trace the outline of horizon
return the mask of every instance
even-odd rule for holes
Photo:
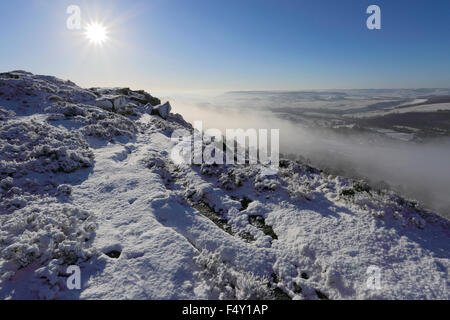
[[[129,86],[153,92],[191,93],[200,92],[343,90],[387,89],[450,88],[450,42],[445,40],[450,30],[448,15],[450,5],[449,1],[435,1],[431,6],[424,1],[363,1],[357,2],[343,1],[338,4],[329,0],[319,2],[259,1],[252,0],[219,2],[199,0],[188,4],[182,0],[164,1],[136,1],[131,4],[123,0],[71,1],[33,0],[0,3],[1,12],[6,13],[0,23],[1,30],[15,30],[4,34],[4,49],[0,54],[0,69],[6,71],[17,69],[30,71],[35,74],[51,74],[63,79],[68,79],[83,87],[112,87]],[[369,30],[366,25],[367,7],[375,2],[381,9],[381,30]],[[69,5],[77,5],[81,11],[82,30],[69,30],[67,26]],[[89,24],[96,24],[105,29],[106,35],[97,39],[83,33]]]
[[[330,93],[334,91],[343,91],[341,92],[350,91],[395,91],[406,90],[410,91],[419,90],[446,90],[450,89],[450,86],[446,87],[412,87],[410,88],[404,87],[382,88],[384,87],[376,88],[320,88],[298,89],[266,89],[262,90],[258,89],[236,90],[191,90],[187,91],[159,90],[155,91],[147,88],[135,87],[129,88],[132,90],[143,90],[149,93],[170,94],[181,94],[185,95],[204,94],[208,96],[219,94],[242,93],[267,93],[271,92],[276,93],[296,93],[319,92],[325,92]],[[115,88],[130,87],[128,86],[88,86],[90,87],[83,86],[69,78],[57,77],[58,78],[65,81],[71,81],[81,88]],[[55,76],[56,75],[36,73],[28,70],[21,70],[18,69],[14,70],[0,70],[0,73],[17,72],[28,72],[35,75],[50,76]]]

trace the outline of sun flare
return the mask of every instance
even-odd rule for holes
[[[99,45],[103,44],[107,39],[107,32],[106,28],[102,25],[98,23],[92,23],[88,25],[87,24],[85,34],[87,38],[90,42],[94,44]]]

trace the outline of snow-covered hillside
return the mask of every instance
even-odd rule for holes
[[[70,82],[47,76],[37,76],[21,71],[0,74],[0,299],[365,299],[449,299],[450,235],[448,221],[388,191],[372,190],[362,182],[329,175],[299,162],[281,159],[279,174],[271,176],[264,175],[258,165],[176,165],[171,161],[170,152],[175,143],[170,134],[177,129],[193,129],[181,116],[170,113],[170,103],[162,104],[148,93],[125,88],[107,89],[83,89]],[[69,290],[66,285],[68,265],[77,265],[81,268],[82,290]],[[381,288],[366,284],[374,268],[380,271]]]

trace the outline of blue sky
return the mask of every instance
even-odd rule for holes
[[[70,79],[82,86],[129,86],[154,91],[182,92],[191,91],[263,90],[268,89],[288,90],[305,89],[450,87],[450,0],[398,0],[392,1],[338,0],[152,0],[138,1],[15,0],[11,1],[0,1],[2,46],[0,53],[0,71],[24,69],[34,73],[55,75],[65,79]],[[109,40],[101,47],[90,45],[81,32],[66,29],[66,7],[71,4],[80,5],[83,22],[101,21],[108,26]],[[368,30],[366,26],[366,7],[375,3],[381,7],[382,30]]]

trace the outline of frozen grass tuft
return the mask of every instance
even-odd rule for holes
[[[195,274],[204,281],[212,296],[216,296],[219,300],[259,300],[274,299],[270,289],[268,280],[257,276],[250,272],[239,271],[221,261],[219,253],[213,253],[203,249],[195,258],[195,262],[203,269]]]
[[[35,264],[40,268],[34,272],[36,278],[44,278],[51,282],[55,281],[58,276],[65,273],[65,267],[74,264],[79,264],[87,260],[97,252],[90,246],[95,234],[96,224],[94,216],[89,212],[68,204],[61,204],[43,201],[31,204],[11,215],[4,215],[0,216],[1,225],[0,230],[0,286],[13,278],[17,272]]]

